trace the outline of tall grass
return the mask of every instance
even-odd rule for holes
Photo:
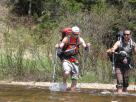
[[[49,56],[44,55],[40,56],[42,55],[35,55],[35,54],[31,56],[32,55],[27,55],[27,57],[22,54],[24,53],[22,49],[19,50],[19,51],[15,53],[16,52],[7,51],[9,52],[4,51],[0,53],[0,68],[1,72],[0,70],[1,79],[16,80],[33,81],[45,81],[50,80],[50,74],[52,70],[51,67],[51,62],[48,57]]]
[[[53,66],[52,62],[54,61],[54,57],[55,47],[54,49],[55,44],[60,42],[61,37],[60,28],[69,26],[70,27],[74,26],[75,25],[79,26],[81,30],[81,32],[80,36],[83,37],[86,42],[90,42],[91,44],[91,50],[88,54],[87,57],[88,57],[86,62],[83,62],[83,57],[82,46],[80,50],[81,54],[80,61],[80,68],[83,73],[82,79],[84,79],[81,81],[88,82],[103,82],[107,83],[112,81],[111,66],[112,68],[111,63],[107,58],[106,49],[112,45],[111,43],[115,42],[115,36],[114,34],[118,31],[113,29],[118,25],[117,19],[118,15],[118,10],[114,8],[114,9],[111,7],[105,6],[101,3],[101,8],[96,8],[95,6],[91,8],[91,12],[89,11],[82,12],[78,10],[73,13],[67,12],[64,17],[61,16],[58,21],[59,22],[46,22],[46,20],[40,24],[33,24],[28,26],[24,26],[27,22],[25,21],[24,25],[15,22],[15,21],[11,23],[11,21],[7,20],[7,29],[5,30],[4,37],[4,47],[1,49],[0,54],[0,78],[3,79],[13,80],[34,81],[50,81],[53,72]],[[62,68],[61,63],[59,59],[57,59],[56,75],[57,79],[57,80],[61,80],[62,72]],[[19,18],[16,18],[18,22],[21,22],[21,17],[17,17]],[[124,23],[120,25],[122,27]],[[133,76],[135,76],[135,73],[133,73]],[[83,63],[85,67],[83,68]],[[109,39],[108,37],[110,37],[110,41]]]

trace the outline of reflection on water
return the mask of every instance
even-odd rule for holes
[[[78,92],[73,93],[71,92],[50,92],[48,88],[43,89],[41,88],[34,88],[27,86],[28,87],[20,86],[10,86],[0,85],[0,102],[134,102],[136,100],[136,96],[133,96],[136,94],[130,94],[126,95],[118,96],[115,94],[113,95],[112,93],[108,92],[102,92],[102,90],[85,90]]]

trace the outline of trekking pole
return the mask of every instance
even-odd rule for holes
[[[52,78],[53,79],[51,84],[49,88],[51,92],[52,91],[60,91],[61,89],[61,84],[56,82],[56,71],[57,63],[58,49],[56,47],[55,52],[55,54],[54,54],[52,62],[54,63],[52,63],[53,67],[52,65],[53,69],[53,73]]]
[[[53,72],[52,79],[53,77],[53,82],[55,82],[56,71],[57,59],[57,47],[55,50],[55,55],[53,59]]]
[[[90,43],[87,43],[88,49],[87,50],[83,49],[83,54],[82,63],[82,67],[81,76],[83,76],[85,69],[85,65],[87,61],[88,57],[88,53],[90,52]]]
[[[135,74],[133,76],[134,81],[133,85],[134,89],[134,92],[136,92],[136,79]],[[135,73],[136,71],[135,69],[133,69],[134,71],[133,72]]]
[[[134,92],[136,92],[136,79],[135,77],[134,88]]]
[[[112,74],[115,74],[115,53],[113,53],[112,56]]]
[[[113,52],[112,55],[112,77],[113,79],[112,84],[114,84],[115,72],[115,54],[117,53]],[[113,85],[112,92],[112,99],[116,98],[115,97],[114,93],[115,89],[114,91],[114,87]]]
[[[83,50],[82,62],[82,65],[81,76],[83,76],[85,67],[84,65],[85,57],[84,53],[84,49]]]
[[[86,62],[88,58],[88,56],[90,52],[90,43],[87,43],[88,48],[89,49],[85,50],[85,54],[84,58],[85,56],[85,61],[83,62]]]

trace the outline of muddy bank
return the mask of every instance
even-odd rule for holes
[[[11,82],[7,81],[0,81],[0,85],[19,85],[24,86],[39,87],[49,87],[51,84],[51,82],[32,82],[34,81],[30,82],[21,82],[9,81]],[[83,88],[84,90],[84,88],[87,89],[106,89],[111,90],[116,89],[116,84],[108,84],[94,83],[78,83],[77,87]],[[130,84],[128,88],[128,90],[132,91],[136,91],[136,84]],[[68,83],[68,87],[70,87],[70,83]]]

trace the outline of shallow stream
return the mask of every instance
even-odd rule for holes
[[[77,92],[52,92],[47,88],[42,88],[26,86],[22,86],[8,85],[0,85],[0,102],[136,102],[136,93],[131,93],[123,95],[112,94],[115,92],[104,90],[89,90],[87,89],[81,90]]]

